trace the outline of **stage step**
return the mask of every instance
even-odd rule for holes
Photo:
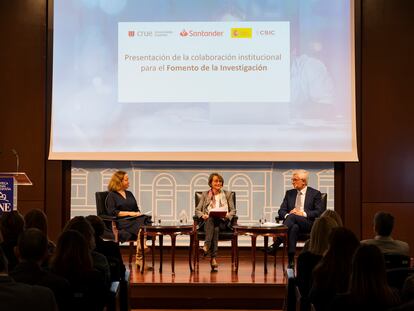
[[[208,308],[215,309],[282,309],[284,298],[286,294],[286,285],[282,284],[258,284],[252,283],[248,284],[232,283],[223,284],[201,283],[146,283],[140,284],[136,283],[131,285],[130,290],[130,299],[131,307],[135,309],[151,308],[198,309]]]

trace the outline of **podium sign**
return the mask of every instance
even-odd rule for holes
[[[24,172],[0,172],[0,214],[3,212],[9,212],[17,209],[17,185],[32,185],[32,182]]]
[[[17,183],[15,183],[15,181],[14,177],[6,177],[0,176],[0,214],[4,212],[9,212],[14,210],[17,209]]]

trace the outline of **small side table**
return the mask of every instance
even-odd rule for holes
[[[252,250],[252,273],[256,272],[255,271],[256,257],[256,244],[257,236],[264,236],[264,246],[265,250],[264,255],[264,273],[267,273],[267,260],[268,238],[271,237],[281,237],[283,240],[283,249],[282,258],[283,270],[285,267],[285,258],[287,251],[287,234],[288,230],[287,226],[283,225],[273,226],[265,226],[258,224],[239,224],[233,226],[234,230],[233,241],[233,247],[235,248],[232,252],[235,256],[234,264],[234,268],[237,273],[238,269],[239,261],[238,238],[239,235],[246,235],[251,236]],[[276,256],[274,262],[274,268],[276,265]]]
[[[159,272],[162,272],[163,256],[163,236],[168,234],[171,238],[171,261],[172,273],[175,274],[175,257],[176,235],[190,235],[189,260],[190,271],[193,272],[192,261],[192,256],[194,248],[194,234],[193,225],[189,224],[174,223],[170,222],[166,222],[165,224],[154,224],[150,225],[142,226],[142,233],[140,239],[141,249],[144,249],[144,244],[147,236],[155,237],[159,235],[160,259],[160,265]],[[155,244],[153,241],[152,246],[152,264],[154,268],[154,262]],[[145,263],[145,252],[143,252],[143,264],[141,268],[141,273],[145,272],[144,271]]]

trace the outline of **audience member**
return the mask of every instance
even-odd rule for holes
[[[320,217],[327,217],[331,218],[336,222],[338,227],[342,227],[343,225],[343,223],[341,217],[336,211],[329,209],[327,209],[322,213]]]
[[[41,264],[48,255],[48,241],[46,236],[39,229],[31,228],[20,234],[16,250],[16,254],[19,259],[19,263],[17,265],[9,274],[15,281],[31,285],[40,285],[51,289],[53,291],[60,311],[67,310],[67,305],[70,299],[69,290],[70,289],[69,282],[65,279],[41,268]]]
[[[3,237],[3,241],[0,246],[2,248],[5,255],[8,261],[8,271],[12,270],[18,264],[18,260],[14,252],[14,249],[17,244],[18,236],[23,232],[24,228],[24,219],[22,215],[17,211],[12,211],[10,212],[3,212],[0,217],[0,231]]]
[[[397,307],[390,310],[391,311],[410,311],[414,310],[414,275],[411,275],[405,280],[404,285],[402,291],[402,297],[403,304]]]
[[[400,301],[398,295],[387,285],[385,263],[384,258],[379,248],[374,245],[363,244],[357,249],[353,258],[351,277],[347,293],[338,295],[334,298],[329,310],[341,311],[342,310],[351,310],[355,311],[364,310],[374,310],[378,311],[385,310],[398,305]]]
[[[8,274],[7,268],[8,264],[7,259],[0,247],[0,311],[25,311],[29,310],[40,311],[57,311],[58,309],[53,293],[50,289],[40,286],[33,286],[15,282]]]
[[[104,234],[104,224],[102,219],[95,215],[90,215],[85,218],[92,226],[94,230],[95,234],[95,250],[102,254],[106,257],[110,267],[111,279],[112,281],[116,281],[124,278],[125,274],[125,268],[119,246],[119,244],[112,241],[107,241],[103,240],[101,236]]]
[[[329,209],[323,212],[320,217],[328,217],[332,219],[336,224],[335,228],[336,227],[342,227],[343,225],[342,220],[339,214],[333,210],[329,210]],[[311,240],[306,240],[302,249],[302,252],[308,251],[309,249],[309,241]]]
[[[83,311],[85,310],[102,311],[107,299],[107,288],[104,283],[104,279],[101,273],[93,269],[93,264],[90,249],[90,241],[87,241],[78,231],[72,230],[66,230],[60,236],[58,240],[55,252],[51,260],[51,268],[53,272],[65,278],[69,281],[71,289],[71,302],[69,306],[69,310]]]
[[[105,256],[99,252],[95,251],[96,244],[95,243],[95,233],[93,228],[89,222],[82,216],[76,216],[69,221],[65,226],[64,231],[70,230],[74,230],[79,232],[85,239],[88,243],[91,254],[93,264],[93,268],[100,272],[104,279],[104,283],[109,289],[110,281],[110,269],[109,264]]]
[[[337,223],[332,219],[328,217],[321,217],[316,219],[311,230],[308,251],[303,252],[298,256],[297,263],[297,270],[296,281],[301,293],[302,297],[307,297],[312,283],[312,272],[314,268],[322,258],[322,257],[328,248],[328,238],[333,228],[337,227]]]
[[[326,253],[319,263],[316,266],[313,271],[313,282],[309,294],[309,301],[314,304],[317,311],[326,311],[328,306],[336,294],[346,292],[348,288],[348,285],[351,272],[352,260],[355,251],[359,245],[359,241],[352,231],[343,227],[336,227],[338,228],[333,228],[329,236],[328,248]]]
[[[53,253],[56,246],[54,242],[49,239],[48,234],[48,223],[46,214],[41,210],[39,209],[32,209],[24,216],[25,224],[25,229],[34,228],[36,228],[43,232],[43,234],[47,237],[48,241],[47,249],[48,251],[48,258],[50,258]]]
[[[394,240],[391,236],[394,224],[394,217],[390,213],[382,212],[377,212],[374,217],[374,230],[376,235],[373,239],[369,239],[361,241],[361,243],[366,244],[374,245],[378,247],[384,254],[399,254],[409,256],[409,247],[408,243],[398,240]]]

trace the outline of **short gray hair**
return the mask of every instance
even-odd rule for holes
[[[306,184],[308,184],[309,174],[309,172],[303,169],[297,169],[299,170],[295,170],[292,172],[292,176],[296,175],[300,178],[305,180]]]

